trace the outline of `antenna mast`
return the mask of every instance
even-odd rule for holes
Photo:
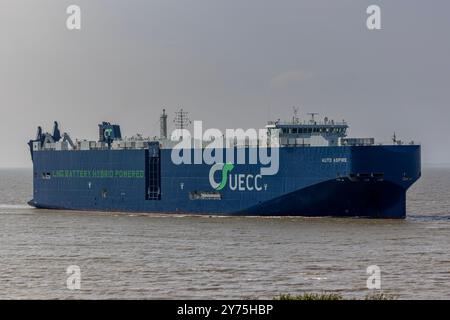
[[[175,112],[175,117],[174,121],[176,129],[185,129],[191,122],[188,117],[188,112],[183,111],[182,107],[180,110]]]
[[[312,112],[313,113],[308,113],[308,115],[311,115],[311,120],[310,121],[311,123],[315,123],[315,117],[314,119],[315,115],[318,115],[318,113]]]
[[[295,124],[299,122],[298,111],[299,111],[299,107],[294,106],[292,107],[293,109],[293,124]]]

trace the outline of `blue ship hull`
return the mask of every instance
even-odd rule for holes
[[[158,150],[157,162],[152,162],[152,149],[65,151],[44,150],[33,153],[34,175],[34,194],[30,204],[38,208],[74,210],[129,212],[182,213],[216,215],[306,216],[327,216],[389,218],[404,218],[406,214],[406,190],[421,176],[420,145],[401,145],[381,146],[293,147],[279,148],[280,167],[277,174],[256,179],[261,165],[249,164],[236,164],[227,181],[227,185],[219,191],[213,189],[209,181],[210,164],[187,164],[175,165],[171,160],[171,149]]]

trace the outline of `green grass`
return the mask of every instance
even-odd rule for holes
[[[304,293],[297,295],[285,294],[281,294],[275,297],[274,296],[274,300],[347,300],[341,294],[335,293],[325,292],[320,293]],[[391,294],[380,292],[375,293],[371,293],[366,295],[362,300],[396,300],[397,296]],[[358,300],[360,299],[355,299]]]
[[[372,293],[365,296],[365,300],[396,300],[398,297],[396,295],[380,292],[376,293]]]
[[[281,294],[273,299],[277,300],[342,300],[343,298],[340,294],[332,293],[327,293],[323,292],[325,293],[305,293],[298,295],[285,294]]]

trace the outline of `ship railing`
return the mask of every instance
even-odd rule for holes
[[[401,140],[394,141],[377,141],[373,144],[376,145],[421,145],[421,142],[416,140],[412,140],[406,141],[402,140]]]
[[[346,126],[348,125],[346,121],[336,121],[332,120],[324,121],[323,120],[317,121],[312,122],[311,120],[302,120],[304,121],[298,120],[300,121],[270,121],[269,120],[268,125],[282,125],[297,126],[295,125],[302,126]]]

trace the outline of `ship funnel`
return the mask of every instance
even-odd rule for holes
[[[54,124],[52,136],[55,142],[59,141],[61,138],[61,136],[58,123],[57,121],[54,121]]]

